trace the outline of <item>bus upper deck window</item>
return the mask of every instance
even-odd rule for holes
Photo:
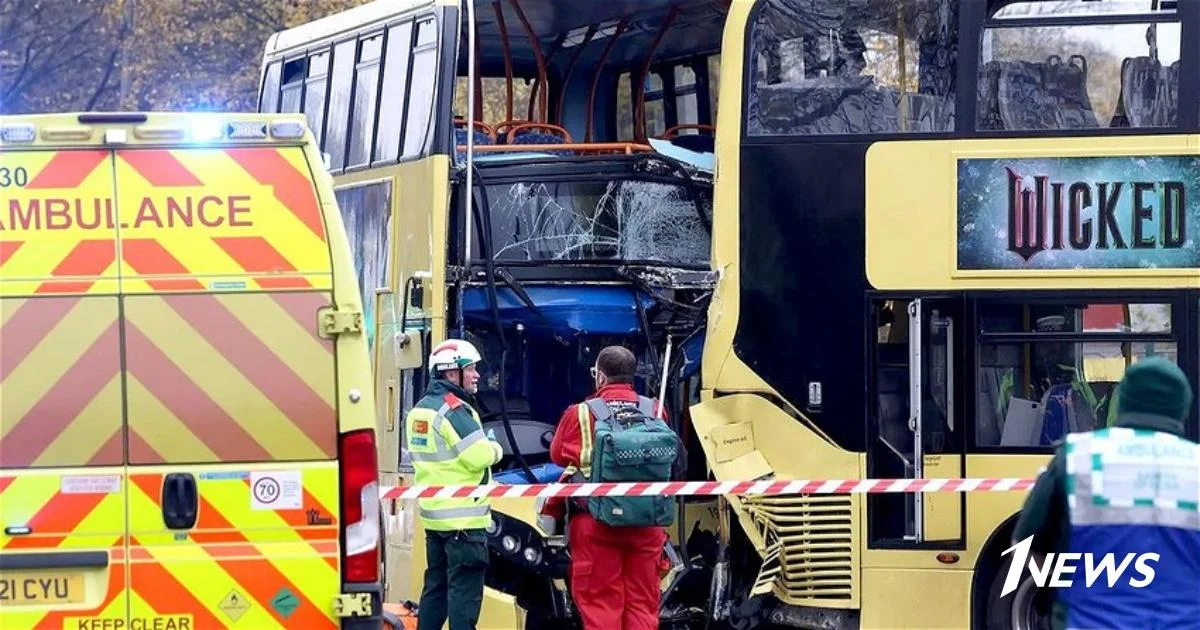
[[[752,135],[879,134],[946,132],[954,129],[956,46],[959,3],[955,0],[920,3],[892,0],[869,3],[815,2],[808,0],[764,0],[752,20],[748,133]]]
[[[1020,2],[1007,5],[995,14],[982,36],[977,101],[977,128],[986,131],[1029,131],[1173,126],[1177,124],[1181,29],[1171,4],[1148,0],[1107,0],[1099,2],[1055,2],[1053,14],[1046,3]],[[1105,16],[1103,24],[1078,24],[1079,16]],[[1042,23],[1007,26],[1005,20],[1032,19]],[[1062,16],[1076,20],[1070,24],[1056,23]],[[1111,18],[1124,16],[1128,21],[1113,22]]]
[[[993,0],[993,5],[1001,4],[991,17],[998,19],[1020,19],[1032,17],[1080,17],[1145,15],[1151,13],[1175,13],[1179,0],[1058,0],[1054,2],[1046,2],[1042,0]]]

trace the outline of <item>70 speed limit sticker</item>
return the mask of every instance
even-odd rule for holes
[[[297,510],[302,508],[303,483],[301,470],[289,471],[256,471],[251,473],[251,507],[256,510]]]

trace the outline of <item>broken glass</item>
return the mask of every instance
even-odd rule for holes
[[[958,5],[954,0],[765,0],[753,24],[747,128],[749,135],[874,134],[951,131],[954,127]]]
[[[690,187],[681,183],[627,178],[597,181],[521,181],[487,187],[494,256],[497,261],[619,261],[707,267],[710,253],[711,187],[699,183]]]

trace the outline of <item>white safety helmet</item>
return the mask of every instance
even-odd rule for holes
[[[482,361],[482,357],[473,344],[465,340],[447,339],[433,348],[429,360],[429,369],[434,372],[447,370],[462,369]]]

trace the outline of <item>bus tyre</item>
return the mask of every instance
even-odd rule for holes
[[[1044,601],[1044,595],[1040,595],[1032,576],[1028,571],[1022,571],[1022,578],[1015,591],[1001,597],[1002,589],[1012,562],[1011,553],[992,577],[985,606],[985,630],[1050,630],[1050,606]]]

